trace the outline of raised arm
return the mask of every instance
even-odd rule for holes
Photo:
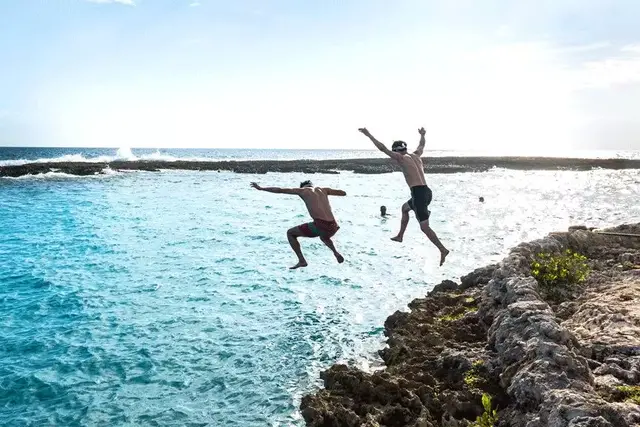
[[[398,157],[398,155],[392,151],[387,148],[384,144],[374,138],[369,131],[365,128],[360,128],[359,131],[369,138],[378,149],[390,157],[394,159]]]
[[[258,190],[274,193],[300,195],[304,189],[298,188],[291,188],[269,187],[262,187],[258,184],[252,181],[251,186]]]
[[[425,127],[419,128],[420,140],[418,147],[413,153],[419,156],[422,156],[424,149],[426,140],[425,139],[425,134],[426,132],[424,128]]]
[[[335,189],[329,188],[323,188],[323,190],[326,194],[334,196],[346,196],[346,192],[342,190]]]

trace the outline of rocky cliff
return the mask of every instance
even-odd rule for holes
[[[640,425],[640,238],[599,234],[585,229],[572,229],[567,232],[551,234],[543,239],[519,245],[500,263],[481,268],[462,278],[459,283],[446,281],[435,287],[426,298],[415,300],[409,304],[410,312],[396,312],[384,322],[388,347],[379,352],[387,368],[371,374],[337,364],[321,374],[325,388],[302,399],[301,411],[308,426],[380,426],[451,427],[472,425],[487,410],[482,407],[482,396],[491,397],[491,409],[497,409],[497,421],[489,416],[481,426],[540,427],[623,427]],[[587,279],[568,293],[551,299],[532,275],[532,259],[539,253],[563,253],[568,249],[584,254],[590,270]],[[640,224],[619,226],[608,231],[640,234]]]

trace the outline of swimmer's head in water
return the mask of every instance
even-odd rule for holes
[[[395,152],[403,153],[407,151],[407,146],[406,142],[398,140],[398,141],[393,142],[392,147],[392,151]]]
[[[311,187],[313,186],[312,182],[309,180],[307,180],[300,183],[300,188]]]
[[[380,207],[380,211],[382,216],[385,216],[386,214],[387,209],[384,205]]]

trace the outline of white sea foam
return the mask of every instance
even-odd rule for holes
[[[79,175],[69,174],[62,172],[58,172],[58,170],[54,168],[49,172],[38,174],[29,174],[16,177],[0,177],[0,179],[13,180],[41,180],[64,179],[81,179],[92,178],[90,179],[109,177],[121,175],[124,173],[117,171],[107,168],[103,169],[101,174],[97,173],[93,175]]]
[[[138,159],[132,152],[130,148],[126,147],[122,147],[118,149],[116,154],[116,158],[120,160],[138,160]]]
[[[77,175],[74,175],[61,172],[54,171],[50,171],[42,174],[30,175],[24,175],[17,177],[0,177],[0,179],[17,180],[29,180],[36,179],[40,180],[49,179],[69,179],[76,178],[74,179],[81,178]]]
[[[121,175],[122,173],[123,172],[116,171],[110,168],[111,167],[107,167],[102,170],[102,172],[103,174],[108,176]]]
[[[155,161],[211,161],[215,159],[194,157],[181,158],[162,153],[158,150],[150,154],[144,154],[140,156],[135,156],[129,147],[120,147],[117,151],[115,156],[108,156],[86,157],[81,154],[69,154],[52,158],[27,159],[7,160],[0,160],[0,166],[9,166],[22,165],[32,163],[46,163],[69,162],[104,163],[121,160],[132,161],[146,160]]]
[[[9,166],[22,165],[32,163],[45,163],[68,162],[95,162],[93,163],[109,162],[114,160],[118,160],[118,156],[101,156],[89,158],[84,157],[82,154],[73,154],[52,158],[27,159],[9,160],[0,160],[0,166]]]

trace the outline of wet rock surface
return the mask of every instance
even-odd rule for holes
[[[458,282],[444,281],[424,298],[411,301],[408,312],[396,312],[384,322],[388,346],[379,352],[386,366],[384,370],[368,373],[343,365],[335,365],[323,373],[324,389],[301,399],[302,414],[308,426],[469,426],[483,411],[481,400],[483,394],[489,394],[498,413],[497,426],[526,427],[623,427],[640,425],[640,405],[628,396],[640,384],[640,266],[632,264],[640,259],[640,238],[601,235],[583,226],[564,233],[553,233],[544,239],[520,244],[500,263],[475,270]],[[569,300],[561,302],[545,300],[536,279],[531,276],[530,263],[534,255],[541,252],[559,253],[567,249],[577,251],[587,256],[592,271],[587,279]],[[640,224],[620,226],[606,231],[640,234]]]
[[[222,161],[153,161],[147,160],[100,162],[66,162],[34,163],[11,166],[0,166],[0,177],[14,177],[41,174],[53,171],[82,176],[101,174],[107,169],[118,171],[203,170],[222,170],[240,173],[263,174],[269,172],[336,173],[340,171],[352,171],[356,173],[369,174],[387,173],[400,170],[389,159],[382,157],[366,159],[306,160]],[[495,167],[522,170],[588,170],[596,168],[613,169],[640,169],[640,160],[622,159],[586,159],[530,157],[435,157],[424,158],[425,170],[429,173],[483,172]]]

